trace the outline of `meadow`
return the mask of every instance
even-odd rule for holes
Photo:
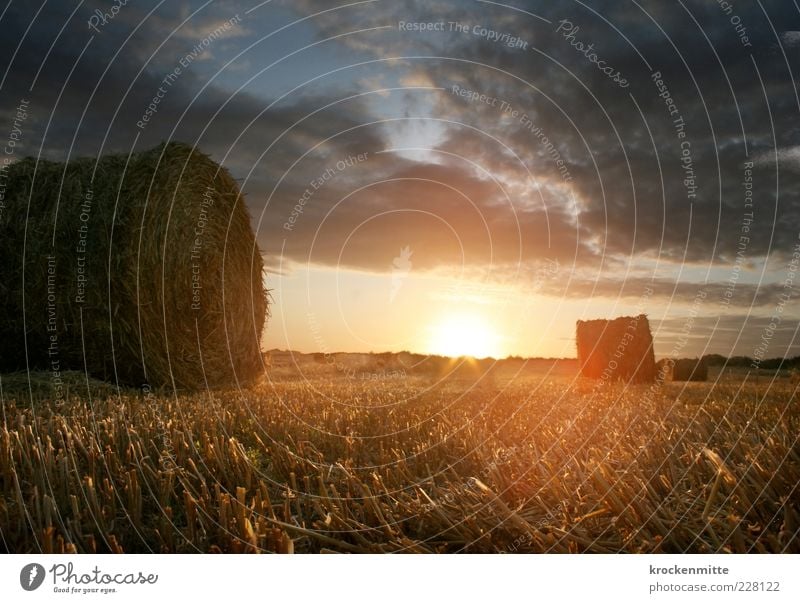
[[[0,548],[8,552],[438,552],[603,553],[694,552],[770,553],[800,552],[800,415],[795,382],[775,374],[756,383],[734,376],[718,382],[629,386],[584,381],[562,372],[457,373],[437,375],[392,372],[366,378],[308,365],[306,371],[276,368],[264,382],[249,389],[185,395],[122,389],[67,373],[67,399],[53,402],[47,375],[3,375],[0,450]]]

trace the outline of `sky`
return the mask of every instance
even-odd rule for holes
[[[800,146],[800,10],[795,2],[627,1],[498,2],[461,0],[126,2],[60,0],[56,2],[9,2],[2,10],[0,118],[10,129],[19,104],[26,101],[30,116],[15,153],[56,160],[148,149],[168,139],[195,145],[229,170],[244,192],[267,268],[265,281],[274,300],[263,346],[312,352],[410,351],[483,356],[575,356],[575,320],[645,313],[650,318],[657,356],[738,355],[774,357],[799,354]],[[147,122],[142,118],[161,87],[164,91]]]

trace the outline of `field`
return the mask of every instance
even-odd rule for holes
[[[718,382],[627,387],[581,381],[566,373],[508,371],[487,375],[476,369],[448,375],[341,372],[310,362],[302,372],[276,366],[268,380],[253,389],[186,396],[117,389],[76,374],[67,375],[70,395],[60,403],[49,400],[48,374],[35,375],[29,391],[27,375],[3,376],[0,436],[0,549],[11,552],[406,552],[800,552],[800,411],[794,383],[783,377],[762,377],[758,384],[731,376]]]

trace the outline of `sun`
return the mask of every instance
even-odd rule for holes
[[[468,313],[448,314],[432,326],[428,348],[429,353],[439,355],[452,357],[469,356],[477,358],[496,357],[500,356],[501,338],[485,319],[479,315]]]

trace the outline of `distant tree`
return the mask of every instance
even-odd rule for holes
[[[718,354],[709,354],[702,357],[705,362],[707,366],[724,366],[728,360],[728,358],[722,355]]]
[[[747,367],[753,365],[753,359],[749,357],[745,356],[734,356],[729,358],[725,365],[731,367]]]

